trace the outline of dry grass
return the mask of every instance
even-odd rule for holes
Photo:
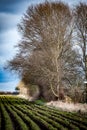
[[[18,96],[17,94],[17,97],[27,99],[29,99],[29,96],[23,94],[19,94]]]
[[[76,112],[80,111],[81,112],[87,112],[87,105],[85,102],[84,104],[80,103],[77,103],[73,104],[75,103],[70,103],[59,101],[52,101],[45,104],[48,106],[56,107],[57,108],[65,111]]]

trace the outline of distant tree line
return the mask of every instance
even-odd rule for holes
[[[8,62],[8,67],[10,70],[14,70],[20,75],[22,80],[27,84],[29,83],[38,85],[39,87],[41,96],[45,97],[47,100],[51,100],[56,98],[61,99],[61,94],[63,99],[66,89],[71,90],[82,90],[82,89],[87,91],[84,87],[84,80],[87,80],[87,59],[86,61],[87,55],[87,3],[80,3],[77,5],[72,9],[66,4],[62,2],[50,2],[46,1],[46,2],[36,5],[28,7],[27,11],[26,12],[23,16],[21,21],[18,26],[19,32],[20,32],[22,36],[21,40],[18,44],[18,46],[17,46],[19,50],[15,56],[12,60]]]
[[[16,91],[13,92],[7,91],[0,91],[0,95],[18,95],[20,93]]]

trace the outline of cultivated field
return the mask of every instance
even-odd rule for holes
[[[87,115],[83,115],[75,113],[61,111],[53,108],[50,108],[44,105],[40,105],[33,102],[29,102],[26,100],[14,97],[0,96],[0,130],[87,130]]]

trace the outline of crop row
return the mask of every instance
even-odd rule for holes
[[[75,121],[82,124],[87,125],[87,119],[85,118],[83,118],[82,114],[81,116],[75,113],[67,112],[58,110],[54,108],[49,109],[51,108],[45,106],[41,106],[35,105],[35,109],[37,106],[37,108],[42,110],[46,112],[46,111],[50,113],[52,113],[59,116],[60,115],[63,117],[67,118],[67,119]]]
[[[42,119],[45,115],[46,116],[50,119],[54,120],[64,126],[70,128],[68,129],[73,129],[78,130],[78,125],[81,129],[86,130],[87,128],[87,127],[85,127],[82,123],[80,127],[79,123],[72,120],[69,120],[69,119],[62,116],[58,114],[53,113],[55,112],[45,111],[43,111],[40,109],[35,108],[37,107],[33,108],[32,106],[32,108],[29,106],[25,106],[28,108],[32,110],[33,112],[34,110],[34,114],[36,112],[40,114],[41,117],[42,115]],[[62,127],[61,129],[63,129]]]
[[[32,102],[32,103],[26,100],[15,97],[9,97],[3,96],[1,97],[0,95],[0,130],[87,130],[87,118],[86,118],[83,116],[79,115],[75,113],[67,112],[55,109],[56,108],[51,108],[44,105],[39,105]]]
[[[43,128],[42,129],[43,126],[45,130],[58,130],[46,121],[48,120],[45,120],[39,116],[35,114],[35,112],[28,109],[24,106],[25,107],[22,106],[21,108],[19,105],[15,107],[20,110],[20,111],[28,116],[34,121],[41,127],[42,130]]]
[[[69,119],[63,117],[63,116],[53,113],[49,111],[43,111],[39,109],[35,108],[32,110],[35,111],[39,113],[42,117],[42,119],[45,115],[46,116],[51,119],[56,121],[57,123],[58,121],[57,125],[59,123],[64,126],[69,128],[72,129],[78,130],[78,126],[77,128],[72,121],[71,123],[71,120],[67,120]],[[31,109],[28,105],[27,108]],[[61,129],[63,129],[62,127]]]
[[[7,129],[12,130],[13,130],[13,127],[11,119],[8,114],[3,104],[0,104],[1,116],[1,120],[0,118],[1,122],[1,127],[0,125],[1,129],[9,130]]]
[[[61,124],[67,127],[69,127],[75,129],[75,130],[79,128],[76,127],[80,127],[80,129],[85,130],[87,130],[87,127],[82,124],[85,124],[86,126],[87,122],[85,118],[85,122],[82,122],[80,123],[76,121],[74,121],[74,118],[70,118],[62,113],[57,110],[57,113],[54,112],[56,111],[48,108],[46,110],[46,106],[44,110],[41,109],[42,106],[38,106],[41,108],[35,107],[25,106],[28,108],[34,110],[32,111],[36,111],[42,115],[44,115],[48,116],[48,117],[53,119],[54,120],[55,120]],[[81,120],[81,118],[79,119],[78,117],[78,120]]]
[[[39,117],[43,119],[52,124],[52,125],[57,127],[58,128],[64,130],[62,129],[66,129],[62,126],[68,127],[69,129],[73,129],[77,130],[80,129],[76,126],[79,126],[81,129],[86,130],[87,128],[87,127],[82,124],[81,125],[80,127],[79,124],[80,123],[73,121],[72,121],[66,118],[64,118],[60,115],[56,115],[53,113],[54,114],[50,113],[50,115],[48,110],[48,112],[44,111],[41,110],[30,106],[27,106],[27,104],[24,108],[24,104],[21,109],[19,105],[15,107],[17,107],[17,108],[28,114],[28,112],[32,112],[33,110],[33,114],[34,114]],[[54,121],[54,119],[57,123],[57,125]],[[61,124],[58,125],[59,122]],[[27,109],[28,108],[30,109]]]

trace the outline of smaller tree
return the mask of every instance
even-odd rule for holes
[[[16,93],[17,92],[21,91],[20,90],[18,86],[15,88]]]
[[[85,3],[80,3],[80,4],[76,6],[74,15],[75,17],[75,23],[77,38],[78,46],[79,46],[81,53],[80,52],[81,58],[81,63],[82,61],[81,66],[82,70],[84,79],[85,80],[87,81],[87,4]],[[87,84],[86,86],[86,103],[87,101]]]

